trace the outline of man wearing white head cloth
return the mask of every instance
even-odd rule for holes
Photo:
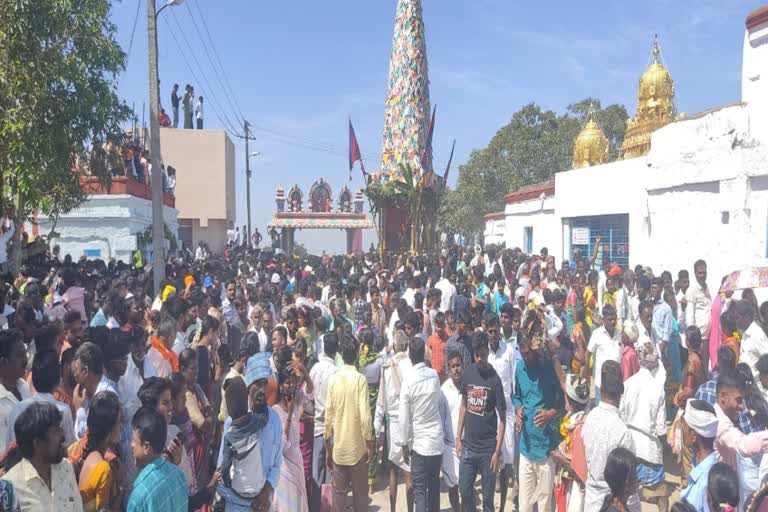
[[[694,459],[699,462],[692,469],[688,476],[687,486],[681,493],[681,498],[695,508],[699,512],[708,511],[707,498],[707,484],[709,472],[712,467],[717,461],[717,455],[714,449],[714,442],[717,434],[718,420],[713,406],[702,400],[688,399],[681,422],[682,434],[682,443],[692,447]]]

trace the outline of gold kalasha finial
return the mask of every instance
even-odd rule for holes
[[[655,34],[652,51],[653,61],[640,78],[638,90],[638,102],[635,118],[627,120],[627,126],[621,150],[622,158],[634,158],[647,154],[651,146],[651,137],[653,132],[674,120],[674,83],[669,72],[660,61],[660,51],[657,33]]]

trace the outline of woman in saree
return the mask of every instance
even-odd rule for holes
[[[584,288],[583,293],[583,302],[586,309],[586,320],[587,324],[590,329],[595,329],[601,325],[601,313],[599,310],[597,302],[598,274],[594,271],[589,271],[587,279],[587,284]]]
[[[278,414],[282,427],[283,435],[282,461],[278,484],[275,492],[271,512],[308,512],[308,503],[303,459],[300,447],[300,420],[304,402],[310,397],[313,390],[313,384],[305,367],[290,348],[282,347],[278,360],[279,401],[272,409]]]
[[[120,504],[122,491],[117,484],[122,480],[118,475],[119,464],[110,448],[116,450],[120,443],[121,415],[121,407],[118,397],[113,393],[105,391],[97,394],[93,399],[90,406],[87,423],[87,431],[84,437],[69,447],[68,457],[79,477],[79,488],[85,512],[92,512],[106,510],[120,510]]]
[[[667,417],[672,419],[675,415],[674,395],[678,392],[683,380],[683,371],[681,329],[685,332],[684,319],[678,319],[677,316],[678,307],[674,291],[667,289],[663,293],[663,300],[670,306],[672,313],[672,333],[666,347],[667,352],[666,357],[666,374],[665,389],[667,400]]]
[[[564,310],[566,314],[566,326],[569,332],[571,332],[576,321],[575,314],[577,305],[583,305],[583,292],[585,284],[585,279],[583,274],[579,273],[574,273],[570,279],[570,289],[568,292],[564,305]]]
[[[375,415],[376,404],[378,399],[379,386],[381,375],[381,370],[383,361],[379,352],[374,348],[375,335],[372,329],[366,328],[359,332],[358,337],[360,342],[358,363],[360,371],[366,378],[368,384],[369,396],[369,406],[371,410],[371,418],[373,419]],[[371,494],[373,483],[374,485],[379,464],[378,458],[375,453],[374,456],[368,463],[368,476],[369,494]]]
[[[571,372],[575,375],[581,375],[583,369],[587,363],[586,359],[588,342],[591,336],[591,332],[586,322],[586,310],[582,304],[576,304],[574,311],[574,323],[571,332],[571,339],[574,349],[574,355],[571,364]]]

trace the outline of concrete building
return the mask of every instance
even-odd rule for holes
[[[54,227],[51,219],[41,216],[38,220],[40,233],[46,234],[53,229],[59,235],[51,239],[51,245],[60,245],[62,255],[70,254],[75,261],[85,254],[88,258],[105,260],[114,259],[130,263],[133,253],[138,249],[142,249],[145,262],[151,262],[153,258],[153,246],[142,243],[142,239],[151,234],[152,218],[151,191],[148,185],[121,177],[114,178],[108,191],[94,178],[82,181],[84,190],[90,194],[89,199],[76,209],[60,218]],[[166,194],[164,198],[164,214],[165,224],[175,241],[166,241],[166,248],[170,250],[175,242],[178,225],[173,196]]]
[[[233,143],[224,130],[192,130],[164,128],[160,130],[163,162],[176,169],[176,181],[175,194],[178,213],[179,239],[194,248],[201,242],[207,243],[213,252],[222,252],[227,242],[227,230],[233,228],[236,217],[235,170],[235,151]]]
[[[671,108],[674,88],[666,70],[658,62],[658,49],[654,49],[655,61],[640,80],[638,115],[631,122],[633,140],[626,144],[624,159],[609,163],[588,163],[581,168],[556,173],[553,181],[530,186],[507,194],[503,216],[504,242],[507,247],[518,247],[529,252],[537,252],[545,245],[557,259],[572,259],[577,250],[588,256],[597,245],[597,266],[606,258],[626,268],[639,264],[648,265],[657,273],[666,270],[692,269],[694,260],[703,256],[709,264],[710,287],[717,289],[724,274],[747,266],[768,264],[768,6],[747,16],[744,43],[741,102],[712,109],[683,119],[670,117],[668,112],[653,111],[660,105]],[[499,213],[486,216],[486,242],[498,242]],[[652,127],[649,146],[646,136],[637,130],[638,125]]]
[[[165,165],[176,169],[175,195],[165,194],[164,218],[168,234],[166,244],[167,250],[180,249],[183,241],[193,247],[202,241],[208,243],[212,251],[222,251],[227,242],[227,229],[234,225],[236,211],[235,198],[235,166],[234,145],[224,131],[210,130],[190,130],[161,128],[162,159]],[[70,254],[75,260],[85,254],[88,258],[115,259],[130,262],[134,251],[141,248],[145,262],[153,261],[153,248],[146,241],[151,235],[152,213],[150,187],[133,179],[114,177],[108,190],[94,178],[83,180],[83,188],[90,196],[80,207],[60,217],[55,226],[56,237],[50,243],[60,245],[62,254]],[[40,233],[48,233],[53,226],[50,219],[41,216],[38,220]]]

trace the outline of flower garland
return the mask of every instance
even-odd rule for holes
[[[560,424],[559,431],[563,439],[564,454],[570,458],[572,451],[572,440],[570,436],[571,430],[574,428],[571,425],[571,420],[570,416],[565,416]]]

